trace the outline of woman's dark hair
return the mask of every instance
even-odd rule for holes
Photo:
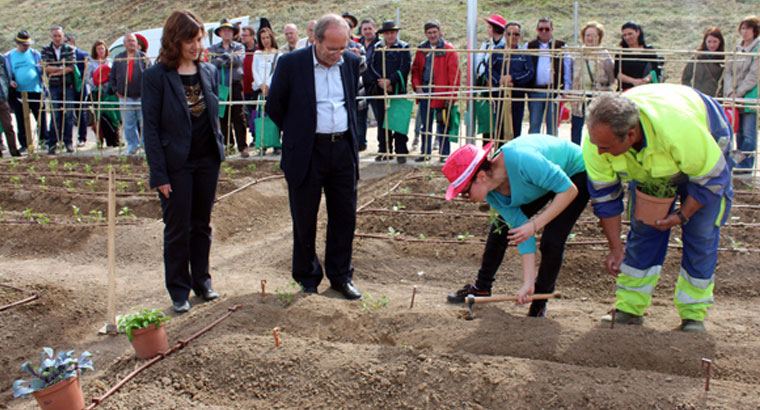
[[[180,10],[172,13],[168,18],[164,26],[161,41],[161,47],[157,61],[173,69],[178,68],[182,55],[182,47],[183,43],[194,39],[198,34],[205,35],[205,28],[201,19],[192,12],[188,10]],[[201,62],[201,53],[199,53],[197,62]]]
[[[267,33],[269,36],[271,40],[271,47],[278,50],[278,46],[274,35],[272,30],[268,27],[263,27],[261,28],[260,28],[257,34],[257,39],[258,49],[264,51],[264,46],[262,40],[261,42],[261,37],[262,33]]]
[[[491,170],[492,166],[491,160],[487,157],[473,173],[473,178],[481,171],[489,172]]]
[[[754,34],[754,38],[757,38],[760,32],[760,18],[754,15],[751,15],[744,18],[740,23],[737,29],[740,33],[742,26],[746,25],[747,27],[752,28]]]
[[[696,49],[699,51],[708,51],[706,43],[708,36],[711,36],[719,39],[719,45],[716,51],[721,52],[725,51],[725,43],[724,38],[721,31],[717,26],[714,26],[709,28],[705,31],[701,45]]]
[[[105,49],[105,54],[104,58],[109,56],[109,52],[108,47],[104,41],[102,40],[96,40],[92,47],[91,54],[91,58],[93,59],[97,59],[97,48],[99,45],[103,45]]]
[[[489,24],[491,27],[494,33],[501,35],[504,34],[505,30],[506,29],[499,26],[489,22]]]
[[[644,32],[640,25],[632,21],[630,21],[623,24],[620,31],[627,29],[632,29],[639,32],[639,35],[637,40],[639,45],[646,48],[645,36]],[[623,39],[621,39],[620,46],[623,48],[629,48],[627,42]]]

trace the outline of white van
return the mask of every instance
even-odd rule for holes
[[[163,28],[156,28],[133,32],[136,34],[140,34],[145,37],[149,45],[147,54],[151,61],[155,61],[159,53]],[[216,41],[214,37],[214,31],[219,25],[218,21],[214,23],[208,23],[204,24],[207,35],[203,41],[205,49]],[[110,45],[109,50],[112,59],[117,55],[125,50],[123,43],[124,37],[123,35]],[[249,25],[250,15],[231,19],[232,24],[238,24],[241,28]],[[254,28],[257,28],[260,20],[256,18]]]

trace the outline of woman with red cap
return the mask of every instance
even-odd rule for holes
[[[119,147],[119,127],[122,120],[119,107],[119,100],[109,83],[111,69],[108,64],[103,63],[93,71],[91,77],[87,78],[91,83],[91,91],[89,97],[94,103],[94,120],[92,126],[93,130],[97,136],[100,145],[104,144],[110,147]],[[94,61],[89,64],[94,64]]]
[[[148,53],[149,44],[147,38],[141,34],[137,33],[134,34],[137,40],[138,45],[138,49],[144,53]]]
[[[462,303],[468,295],[489,296],[495,275],[508,245],[516,245],[522,257],[523,285],[517,293],[518,305],[530,302],[534,293],[552,293],[560,270],[567,237],[589,200],[584,163],[580,146],[548,135],[533,134],[514,139],[501,147],[492,158],[486,158],[494,142],[481,149],[469,144],[462,147],[451,155],[443,168],[443,173],[451,183],[445,196],[448,201],[461,194],[473,201],[487,201],[501,216],[491,227],[477,280],[474,285],[469,284],[447,297],[449,302]],[[545,316],[546,300],[537,300],[532,302],[528,316]],[[545,227],[541,239],[541,262],[537,276],[535,271],[536,233]]]

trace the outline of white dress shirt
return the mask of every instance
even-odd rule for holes
[[[317,120],[316,133],[325,134],[344,132],[348,130],[348,116],[340,68],[343,63],[343,57],[329,68],[319,63],[312,48],[314,71],[314,79],[317,108]]]

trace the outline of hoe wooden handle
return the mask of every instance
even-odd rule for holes
[[[476,297],[472,295],[468,295],[467,302],[468,304],[487,303],[494,302],[513,301],[517,301],[517,296],[496,296],[480,297]],[[545,300],[558,297],[561,295],[556,292],[549,294],[536,294],[532,295],[532,300]]]

